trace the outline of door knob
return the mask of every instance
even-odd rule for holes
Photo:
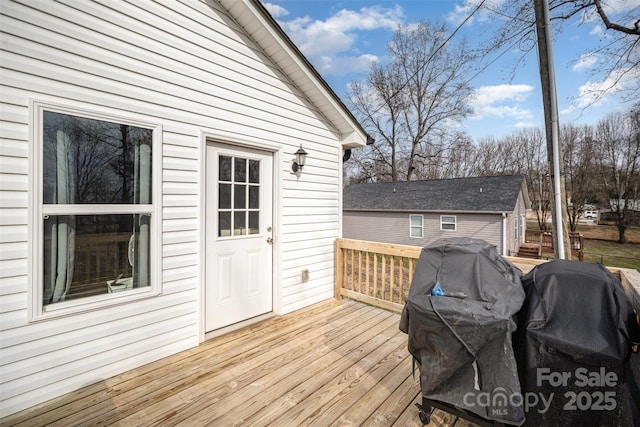
[[[273,239],[272,237],[268,237],[267,239],[267,243],[271,245],[273,244]]]

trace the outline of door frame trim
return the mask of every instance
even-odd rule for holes
[[[283,153],[283,145],[266,142],[241,138],[236,135],[227,135],[201,130],[199,154],[200,158],[199,165],[199,198],[200,204],[198,226],[198,261],[199,265],[197,282],[198,290],[198,305],[199,309],[198,318],[198,342],[202,343],[208,338],[213,337],[212,333],[206,333],[206,301],[205,297],[206,279],[206,193],[206,152],[208,144],[219,144],[269,152],[273,157],[272,173],[273,177],[272,188],[272,223],[273,230],[272,235],[274,239],[272,263],[272,313],[268,313],[264,316],[277,315],[282,314],[282,299],[281,264],[282,256],[281,233],[282,227],[281,202],[282,198],[280,182],[282,181],[282,170],[280,166]],[[246,324],[259,321],[263,316],[259,316],[248,320]],[[241,322],[244,326],[246,322]]]

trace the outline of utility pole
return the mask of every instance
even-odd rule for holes
[[[549,9],[548,0],[534,0],[540,74],[544,108],[547,149],[547,154],[553,187],[552,211],[552,222],[554,251],[556,259],[571,259],[571,249],[567,226],[567,215],[565,191],[565,181],[561,145],[559,134],[560,128],[558,115],[557,98],[551,41]]]

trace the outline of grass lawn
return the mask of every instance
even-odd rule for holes
[[[640,272],[640,243],[627,243],[622,245],[612,241],[591,239],[585,239],[584,244],[584,261],[590,262],[601,263],[607,266],[636,269]]]
[[[583,234],[584,238],[584,261],[589,262],[602,263],[607,266],[625,268],[630,268],[640,270],[640,227],[632,227],[628,228],[625,234],[627,243],[623,244],[617,243],[618,237],[616,226],[579,224],[577,231]],[[537,224],[533,223],[529,223],[529,229],[537,229]]]
[[[591,239],[611,241],[616,242],[618,239],[618,232],[616,226],[600,225],[591,225],[579,224],[577,228],[577,232],[582,233],[586,239]],[[631,243],[640,244],[640,227],[628,227],[625,233],[627,243]]]
[[[585,239],[584,245],[585,261],[601,263],[608,266],[636,269],[640,271],[640,228],[636,227],[628,228],[625,234],[628,243],[622,244],[617,243],[618,237],[618,233],[615,226],[579,225],[577,231],[583,234]]]

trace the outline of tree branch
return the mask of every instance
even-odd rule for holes
[[[598,14],[605,25],[607,29],[612,29],[631,35],[636,35],[640,36],[640,20],[636,20],[634,24],[634,28],[630,28],[614,23],[610,21],[601,4],[600,0],[594,0],[594,4],[596,8]]]

